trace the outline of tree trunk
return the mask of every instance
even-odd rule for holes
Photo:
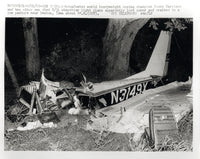
[[[102,63],[106,66],[104,66],[104,71],[103,75],[105,79],[109,80],[113,79],[117,79],[127,77],[129,74],[129,66],[130,52],[132,45],[133,42],[138,31],[146,24],[149,19],[110,19],[108,24],[103,42],[103,60],[105,60],[106,61]]]
[[[16,77],[11,64],[9,59],[7,55],[7,53],[5,50],[5,59],[6,67],[10,76],[14,87],[16,91],[17,96],[18,95],[19,87]]]
[[[25,43],[26,61],[26,70],[28,74],[28,77],[31,79],[35,78],[38,73],[39,73],[40,65],[40,58],[39,54],[38,37],[37,26],[37,22],[36,18],[23,18],[23,23],[24,37]]]

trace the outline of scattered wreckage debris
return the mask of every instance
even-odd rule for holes
[[[34,129],[42,127],[42,128],[51,127],[56,127],[58,122],[60,122],[60,116],[59,112],[63,111],[69,114],[74,115],[88,115],[94,112],[88,109],[91,108],[83,105],[79,99],[78,94],[76,89],[79,88],[78,92],[84,92],[93,88],[93,84],[91,82],[87,82],[86,78],[82,73],[82,79],[83,79],[80,83],[80,87],[76,87],[70,82],[54,82],[49,80],[45,78],[43,69],[40,82],[35,81],[31,81],[28,85],[21,86],[19,92],[18,97],[16,100],[15,104],[10,107],[6,113],[6,117],[15,125],[16,129],[22,131]],[[13,131],[14,129],[12,128],[7,131]],[[34,120],[28,120],[32,118]]]
[[[60,121],[58,117],[55,112],[44,112],[46,113],[38,114],[38,118],[39,120],[42,124],[51,122],[56,123],[60,122]]]
[[[53,123],[53,122],[44,123],[42,124],[38,119],[37,121],[25,123],[22,123],[21,126],[17,127],[17,130],[22,131],[30,130],[38,128],[56,128],[57,126],[58,125]]]
[[[59,120],[55,112],[61,109],[67,109],[69,114],[77,115],[78,114],[88,114],[89,110],[83,110],[83,106],[78,97],[78,94],[76,93],[76,89],[73,84],[66,82],[63,85],[63,82],[54,82],[49,80],[45,78],[44,74],[44,70],[42,70],[42,73],[40,82],[35,81],[31,81],[28,85],[25,85],[20,87],[18,99],[16,104],[11,107],[10,108],[7,112],[7,115],[9,119],[13,122],[17,121],[17,122],[21,121],[27,116],[32,116],[36,115],[42,124],[48,122],[54,121],[59,122]],[[86,81],[86,77],[82,74],[83,78],[83,81],[79,84],[81,84],[83,88],[81,91],[85,92],[84,88],[85,89],[92,89],[92,83]]]

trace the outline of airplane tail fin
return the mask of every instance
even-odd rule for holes
[[[162,77],[167,75],[169,61],[169,57],[171,42],[171,38],[172,32],[166,31],[161,31],[160,35],[155,46],[152,54],[148,64],[145,70],[145,72],[149,74],[149,75],[156,76],[162,76]]]
[[[161,31],[159,37],[155,46],[152,54],[145,70],[139,73],[133,75],[125,79],[139,78],[143,78],[151,76],[158,76],[162,77],[166,76],[168,71],[169,57],[171,42],[171,38],[172,32],[166,31]]]

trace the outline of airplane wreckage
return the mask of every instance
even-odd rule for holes
[[[87,110],[87,114],[95,115],[96,110],[103,109],[108,107],[113,106],[126,100],[130,98],[135,98],[149,88],[149,85],[156,85],[167,73],[169,59],[168,59],[170,50],[171,40],[171,32],[165,31],[161,31],[160,35],[154,49],[149,61],[145,70],[141,72],[124,79],[112,81],[108,81],[97,83],[87,82],[86,78],[83,74],[83,79],[80,83],[81,87],[75,87],[69,84],[62,87],[60,82],[54,82],[47,79],[44,75],[44,71],[43,69],[40,82],[33,81],[26,85],[20,88],[18,104],[22,107],[18,113],[21,117],[23,115],[25,116],[34,114],[39,115],[45,114],[45,112],[52,112],[61,109],[67,109],[69,114],[81,114],[83,110]],[[172,113],[169,108],[163,107],[158,107],[152,110],[151,110],[149,115],[151,120],[149,122],[150,127],[148,130],[151,138],[158,138],[155,131],[159,129],[165,131],[177,132],[177,127]],[[161,120],[153,120],[155,116],[158,118],[160,114]],[[166,118],[161,118],[164,116]],[[160,126],[156,126],[156,124]]]

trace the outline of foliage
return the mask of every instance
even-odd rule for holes
[[[186,113],[186,115],[182,117],[182,118],[178,123],[179,133],[183,135],[181,136],[187,137],[185,138],[190,137],[192,137],[192,135],[191,135],[193,131],[193,110],[191,109],[190,111]]]
[[[187,25],[192,23],[192,19],[188,18],[171,18],[169,19],[152,19],[149,24],[149,27],[152,27],[154,30],[163,29],[171,31],[177,30],[180,31],[187,29]]]
[[[155,30],[158,30],[158,25],[159,25],[157,21],[155,20],[151,20],[149,24],[149,27],[151,27]]]
[[[183,140],[179,140],[178,142],[178,140],[174,140],[172,137],[166,136],[163,142],[161,148],[160,146],[159,151],[177,151],[175,152],[180,151],[191,151],[191,148],[188,142]]]

